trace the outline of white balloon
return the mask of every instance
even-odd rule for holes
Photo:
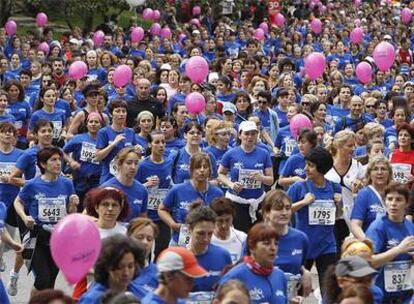
[[[129,5],[134,7],[137,6],[143,5],[145,2],[145,0],[126,0],[126,1]]]

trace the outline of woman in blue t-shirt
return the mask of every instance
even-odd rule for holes
[[[413,293],[413,287],[411,279],[411,270],[413,263],[412,253],[414,250],[414,224],[405,218],[406,211],[409,204],[409,191],[405,185],[393,182],[385,189],[385,199],[386,215],[377,218],[369,227],[366,233],[367,238],[373,242],[374,246],[374,255],[372,256],[371,263],[374,267],[379,269],[379,274],[376,280],[376,285],[382,289],[384,293],[384,299],[383,303],[409,303]]]
[[[216,245],[211,244],[211,240],[215,226],[215,223],[217,215],[212,209],[206,206],[203,206],[203,202],[197,201],[190,206],[190,210],[186,218],[186,225],[188,226],[189,236],[190,240],[187,249],[194,253],[199,265],[200,265],[209,273],[205,277],[195,279],[195,284],[189,296],[191,300],[195,302],[208,300],[212,301],[214,294],[214,289],[220,278],[224,268],[232,264],[230,253],[225,249]]]
[[[164,200],[168,191],[172,186],[172,170],[173,160],[169,158],[164,158],[165,146],[165,137],[163,133],[159,131],[154,131],[149,137],[149,147],[150,155],[140,162],[137,174],[135,178],[147,188],[148,192],[148,217],[157,225],[160,232],[155,243],[155,253],[156,255],[167,247],[170,240],[170,228],[158,217],[158,207]]]
[[[342,201],[340,185],[326,180],[324,176],[333,166],[333,161],[332,157],[328,151],[321,147],[316,147],[310,151],[305,158],[306,162],[305,168],[307,179],[303,182],[295,182],[288,190],[288,194],[292,201],[292,211],[296,213],[296,228],[306,234],[311,242],[306,263],[306,267],[309,271],[315,262],[318,272],[319,282],[323,282],[324,273],[328,267],[336,262],[336,242],[334,234],[334,226],[337,213],[340,208],[337,206]],[[322,295],[325,287],[321,284]]]
[[[51,87],[43,87],[39,94],[39,98],[38,102],[35,107],[29,123],[29,132],[28,136],[29,142],[33,137],[32,132],[36,123],[40,119],[44,119],[52,122],[53,126],[53,142],[57,145],[63,146],[63,141],[66,136],[66,127],[67,129],[66,121],[65,112],[55,107],[57,94],[55,89]]]
[[[306,234],[294,228],[289,226],[292,214],[292,205],[289,196],[283,190],[271,190],[266,195],[262,208],[262,213],[264,221],[276,229],[280,238],[278,242],[278,253],[273,265],[278,267],[284,272],[288,282],[289,301],[297,296],[300,287],[302,290],[302,296],[307,297],[312,290],[312,277],[310,272],[305,267],[305,263],[307,259],[309,248],[309,240]]]
[[[112,116],[112,123],[110,126],[100,129],[97,134],[96,155],[96,159],[98,162],[102,162],[102,171],[100,181],[101,184],[112,178],[116,173],[116,166],[114,160],[119,151],[125,147],[134,146],[138,143],[136,137],[136,135],[133,129],[125,127],[127,115],[127,105],[125,101],[121,100],[114,100],[110,106],[110,112]]]
[[[247,243],[248,256],[245,256],[243,262],[233,268],[223,276],[219,283],[220,286],[232,279],[237,279],[243,282],[246,286],[250,293],[251,303],[256,304],[262,303],[283,304],[288,304],[287,280],[283,272],[278,268],[274,266],[274,262],[278,249],[278,243],[279,237],[277,231],[270,225],[262,223],[258,223],[251,228],[248,234]]]
[[[245,121],[240,124],[239,129],[240,146],[230,149],[224,154],[219,169],[220,181],[230,189],[226,193],[226,197],[235,202],[236,212],[234,227],[239,230],[247,232],[256,219],[256,212],[260,203],[263,201],[265,194],[264,189],[264,185],[272,186],[273,182],[273,173],[271,160],[268,151],[257,147],[257,144],[259,131],[255,123],[251,121]],[[230,177],[226,176],[229,171]]]
[[[96,159],[96,139],[98,130],[103,126],[102,116],[97,112],[92,112],[88,114],[87,123],[87,128],[88,132],[76,135],[67,142],[63,149],[65,153],[72,153],[72,158],[77,163],[73,165],[72,177],[76,192],[80,198],[81,203],[85,195],[89,190],[99,185],[99,180],[101,172],[101,164]]]
[[[368,165],[366,175],[366,186],[357,193],[351,215],[351,231],[354,236],[361,241],[365,239],[366,237],[365,233],[369,226],[377,217],[381,217],[385,214],[384,191],[392,179],[392,169],[388,160],[383,156],[377,156],[372,159]]]
[[[137,123],[135,127],[137,141],[143,155],[146,155],[146,151],[148,147],[148,137],[150,134],[153,128],[154,124],[154,115],[149,111],[142,111],[138,114],[137,119],[136,118]]]
[[[129,214],[122,220],[127,223],[135,217],[147,217],[147,211],[148,193],[146,188],[139,182],[135,178],[137,173],[139,160],[141,159],[141,150],[135,147],[129,147],[121,150],[116,157],[116,175],[101,185],[101,187],[114,187],[124,192],[128,196]]]
[[[35,274],[35,278],[34,287],[31,293],[41,290],[54,287],[55,282],[59,269],[52,258],[49,243],[51,235],[51,230],[55,224],[69,213],[76,213],[79,200],[76,194],[71,180],[61,175],[62,169],[63,152],[58,148],[52,147],[41,149],[37,156],[37,162],[42,174],[42,175],[27,182],[20,192],[14,203],[16,211],[28,229],[32,230],[37,240],[31,262],[31,267]]]
[[[184,224],[190,206],[193,201],[199,200],[203,201],[204,205],[208,205],[212,202],[214,198],[223,196],[223,192],[216,186],[209,182],[212,172],[212,166],[210,158],[206,153],[196,153],[191,158],[189,168],[191,179],[183,183],[175,185],[167,194],[164,200],[159,206],[158,213],[160,217],[172,230],[172,235],[171,244],[182,246],[186,246],[189,240],[188,231],[188,227]]]
[[[179,138],[178,129],[178,125],[174,117],[170,116],[166,116],[160,119],[160,129],[163,133],[165,137],[166,144],[165,153],[164,152],[165,157],[172,158],[177,154],[179,150],[185,146],[185,142]]]

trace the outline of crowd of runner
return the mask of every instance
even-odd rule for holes
[[[3,28],[0,32],[0,212],[3,221],[1,253],[11,248],[15,251],[14,265],[7,265],[0,259],[0,271],[10,271],[10,282],[0,282],[0,303],[8,303],[22,288],[18,279],[29,270],[34,276],[30,303],[236,303],[301,303],[313,293],[323,303],[410,303],[413,293],[411,269],[414,251],[413,197],[414,167],[414,68],[412,24],[401,22],[400,13],[405,4],[378,1],[281,3],[286,24],[272,25],[264,1],[246,1],[240,12],[233,9],[233,1],[223,1],[220,17],[207,6],[186,20],[184,8],[167,4],[161,11],[160,23],[173,31],[160,37],[148,29],[143,40],[131,42],[130,30],[138,24],[131,18],[131,28],[120,28],[115,20],[97,27],[105,34],[102,46],[94,46],[93,33],[82,33],[78,27],[58,38],[52,27],[21,35],[8,35]],[[54,224],[70,213],[82,213],[94,219],[102,240],[102,248],[98,260],[85,278],[75,285],[72,296],[54,289],[59,270],[52,257],[49,243]],[[379,69],[371,54],[382,41],[392,43],[396,59],[388,70]],[[321,77],[313,81],[304,67],[306,57],[313,52],[323,52],[327,64]],[[204,82],[193,81],[186,71],[188,60],[196,56],[204,57],[210,67]],[[124,63],[134,72],[125,87],[115,86],[114,71]],[[196,114],[188,104],[188,96],[194,92],[201,93],[205,101],[203,112]],[[88,68],[85,76],[75,80],[68,73],[70,63],[83,60]],[[356,65],[366,61],[373,71],[372,80],[361,82],[355,71]],[[356,27],[363,29],[363,42],[353,43],[349,34]],[[322,30],[317,35],[310,22],[316,18],[322,21]],[[263,39],[256,33],[259,25],[267,30]],[[312,282],[311,267],[316,267],[318,280]],[[307,128],[296,126],[298,120],[310,123]]]

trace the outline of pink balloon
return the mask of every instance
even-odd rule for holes
[[[160,31],[161,31],[161,27],[159,23],[155,23],[151,25],[150,32],[153,35],[159,35]]]
[[[359,7],[361,4],[361,0],[354,0],[354,5],[355,7]]]
[[[383,41],[376,46],[373,52],[373,56],[375,63],[377,66],[381,71],[385,71],[389,69],[393,64],[395,59],[395,52],[394,48],[390,43],[386,42]]]
[[[193,25],[197,25],[195,26],[200,27],[201,24],[200,23],[199,19],[195,18],[194,18],[190,20],[190,24]]]
[[[254,38],[258,40],[259,41],[263,41],[265,38],[265,33],[262,28],[258,28],[254,30],[254,35],[253,33]]]
[[[143,19],[147,21],[150,20],[154,19],[153,18],[154,11],[150,8],[146,8],[145,10],[144,8],[143,15]]]
[[[95,32],[93,36],[93,41],[95,46],[98,47],[104,42],[105,34],[103,31],[99,30]]]
[[[153,13],[153,21],[157,21],[159,20],[161,15],[159,10],[154,10]]]
[[[325,68],[326,61],[325,56],[321,53],[313,52],[305,58],[304,63],[304,65],[306,73],[311,80],[315,80],[320,77],[323,73]]]
[[[183,33],[182,32],[179,36],[179,42],[182,43],[183,39],[187,38],[185,37],[187,36]]]
[[[142,27],[135,27],[131,32],[131,42],[140,42],[144,37],[144,31]]]
[[[132,72],[131,68],[127,65],[119,65],[115,70],[113,76],[113,82],[115,86],[119,88],[123,87],[131,81],[132,76]]]
[[[259,25],[259,29],[260,28],[267,34],[269,32],[269,28],[267,23],[263,22]]]
[[[56,264],[63,273],[66,279],[69,283],[74,284],[80,281],[94,265],[100,253],[101,246],[101,242],[98,228],[94,222],[86,216],[81,214],[70,214],[58,222],[54,228],[51,236],[50,243],[52,257]]]
[[[372,68],[370,64],[366,62],[360,62],[356,67],[356,74],[358,79],[364,84],[371,82],[372,78]]]
[[[327,8],[325,5],[320,6],[320,10],[319,8],[320,13],[322,13],[322,14],[326,12]]]
[[[351,38],[352,43],[358,44],[362,42],[363,38],[363,32],[362,28],[358,27],[351,31],[350,36],[350,40]]]
[[[408,8],[404,8],[401,12],[401,19],[404,24],[406,24],[410,23],[412,16],[412,11]]]
[[[281,14],[279,13],[275,15],[274,21],[275,21],[274,23],[279,27],[283,27],[285,23],[285,17]]]
[[[86,76],[88,69],[88,68],[85,62],[81,61],[76,61],[72,63],[69,68],[69,74],[70,78],[77,80],[81,79]]]
[[[331,2],[330,1],[327,5],[328,9],[333,9],[334,8],[334,4]]]
[[[194,15],[195,17],[200,15],[201,14],[201,10],[200,6],[194,6],[192,10],[193,17]]]
[[[43,27],[47,24],[48,20],[48,18],[46,14],[42,12],[41,12],[37,14],[36,19],[36,23],[38,27]]]
[[[165,27],[163,28],[162,28],[160,32],[160,36],[163,38],[169,38],[171,35],[171,29],[169,27]]]
[[[16,32],[17,28],[17,25],[15,21],[11,20],[9,20],[5,25],[5,29],[6,33],[9,37],[13,36]]]
[[[185,71],[187,75],[192,81],[193,82],[199,84],[203,82],[208,75],[209,71],[209,67],[207,62],[203,57],[199,56],[192,56],[188,61],[185,66]]]
[[[49,46],[47,42],[43,42],[38,45],[38,50],[40,50],[44,52],[46,56],[49,54],[50,47]]]
[[[301,129],[312,129],[312,124],[310,120],[306,115],[300,114],[295,114],[290,121],[289,126],[291,133],[292,136],[296,139],[298,136]]]
[[[320,19],[316,18],[311,21],[311,28],[314,33],[317,34],[321,33],[322,29],[322,23]]]
[[[195,114],[199,114],[204,111],[205,105],[205,99],[203,95],[197,92],[193,92],[188,95],[185,99],[185,105],[189,113]]]

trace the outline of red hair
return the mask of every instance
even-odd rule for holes
[[[247,237],[247,246],[248,252],[250,255],[251,249],[255,248],[258,242],[263,241],[271,240],[273,239],[277,241],[279,240],[279,237],[275,228],[267,224],[263,223],[258,223],[253,226],[250,230]]]
[[[104,199],[110,198],[120,203],[121,211],[119,215],[117,220],[125,218],[128,214],[129,209],[128,202],[128,198],[124,192],[116,188],[110,187],[104,188],[96,188],[92,189],[85,195],[84,204],[88,215],[98,218],[98,213],[97,215],[96,209],[99,205]]]

